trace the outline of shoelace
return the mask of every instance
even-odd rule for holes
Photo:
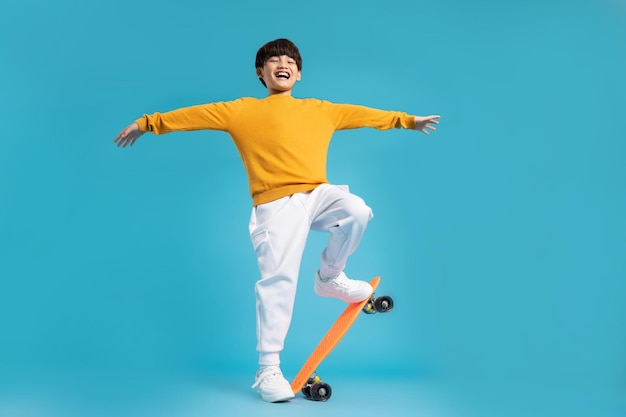
[[[347,289],[350,287],[352,279],[351,281],[350,279],[341,277],[342,278],[338,278],[332,281],[332,283],[334,286],[342,288]]]

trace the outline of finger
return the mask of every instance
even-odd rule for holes
[[[131,134],[133,135],[130,135],[128,143],[129,146],[133,146],[138,139],[141,135],[135,131]]]
[[[127,127],[126,129],[122,130],[117,136],[115,140],[116,142],[120,140],[126,140],[129,134]]]

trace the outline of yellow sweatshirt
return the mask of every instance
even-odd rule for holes
[[[229,133],[238,149],[248,176],[249,187],[254,205],[263,204],[294,193],[312,190],[321,184],[327,183],[326,172],[327,152],[333,132],[337,130],[369,127],[378,129],[405,128],[415,129],[415,118],[405,113],[385,111],[356,105],[338,104],[316,99],[300,99],[283,95],[274,95],[261,99],[247,98],[188,107],[160,114],[145,115],[136,121],[141,131],[161,134],[176,131],[187,131],[204,129],[219,130]]]

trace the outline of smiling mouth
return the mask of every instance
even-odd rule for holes
[[[290,77],[289,73],[281,71],[276,73],[276,78],[289,79]]]

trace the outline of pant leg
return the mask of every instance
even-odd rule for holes
[[[350,193],[347,186],[323,185],[314,190],[308,203],[313,217],[311,229],[330,233],[326,248],[322,251],[320,273],[324,277],[330,277],[335,276],[344,270],[348,258],[357,248],[366,229],[368,223],[373,217],[372,211],[359,196]]]
[[[251,216],[249,228],[261,275],[255,286],[257,317],[257,347],[260,365],[277,365],[281,362],[278,354],[282,351],[291,321],[301,260],[311,223],[301,201],[304,195],[297,194],[254,207]]]

